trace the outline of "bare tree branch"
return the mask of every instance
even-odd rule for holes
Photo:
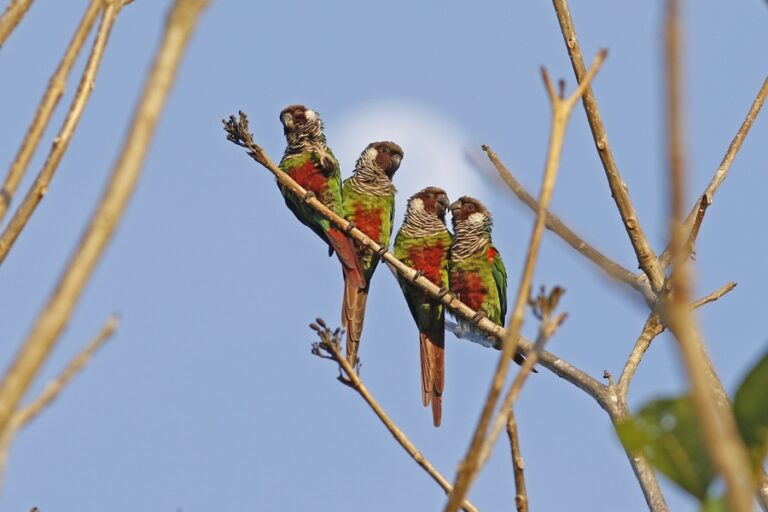
[[[611,191],[628,235],[637,256],[639,266],[648,278],[653,290],[659,293],[664,281],[663,270],[641,226],[626,186],[620,174],[609,145],[605,127],[602,121],[597,102],[591,87],[587,87],[582,99],[598,153],[603,165]],[[575,29],[566,0],[552,0],[563,36],[577,79],[581,82],[586,78],[586,69],[576,35]]]
[[[695,242],[704,212],[711,203],[715,194],[726,178],[734,160],[762,107],[768,94],[768,77],[763,83],[746,116],[739,129],[730,144],[717,170],[704,192],[688,214],[684,223],[685,229]],[[659,258],[665,268],[671,263],[671,256],[668,246]]]
[[[524,462],[520,446],[517,425],[514,413],[512,410],[508,417],[506,428],[510,444],[516,489],[515,504],[518,512],[528,512],[529,508],[528,501],[528,497],[525,484],[524,467]]]
[[[450,484],[434,467],[399,428],[383,409],[364,385],[358,375],[342,353],[341,348],[341,330],[331,331],[322,320],[318,318],[317,323],[309,326],[320,335],[321,341],[313,347],[313,352],[320,357],[333,359],[338,365],[346,378],[339,376],[340,380],[358,393],[367,403],[396,440],[418,465],[422,467],[445,492],[449,493],[452,489]],[[477,508],[466,499],[460,507],[467,512],[477,512]],[[330,355],[323,355],[322,351]]]
[[[47,191],[50,182],[69,144],[76,129],[94,86],[96,77],[111,30],[123,5],[120,1],[108,2],[103,12],[101,23],[94,41],[91,52],[76,93],[66,117],[60,130],[53,143],[44,165],[29,190],[0,237],[0,264],[2,264],[13,245]],[[2,215],[2,208],[6,203],[0,199],[0,218]]]
[[[618,263],[606,256],[587,242],[568,227],[555,215],[547,210],[545,226],[561,238],[575,250],[591,261],[608,275],[613,278],[628,285],[642,294],[649,301],[653,301],[653,293],[649,288],[647,282],[643,280]],[[534,198],[518,181],[489,146],[483,144],[482,148],[486,153],[501,177],[519,200],[533,211],[538,211],[539,206]]]
[[[66,86],[66,80],[96,20],[104,5],[104,0],[91,0],[57,69],[50,79],[48,87],[39,105],[34,118],[11,166],[5,178],[0,194],[0,222],[4,218],[10,203],[46,128]],[[12,3],[3,19],[11,14]],[[2,44],[2,33],[0,29],[0,44]]]
[[[54,380],[50,382],[41,394],[30,404],[16,412],[12,417],[9,427],[0,434],[0,491],[2,487],[10,444],[18,431],[32,420],[46,407],[54,400],[67,385],[85,366],[96,352],[113,334],[118,324],[118,319],[116,315],[112,315],[107,321],[98,334],[65,368]]]
[[[79,297],[94,268],[111,237],[136,185],[146,153],[182,56],[200,14],[209,2],[205,0],[176,0],[168,17],[162,42],[147,80],[130,129],[109,182],[95,213],[55,290],[0,385],[0,433],[7,429],[11,418],[25,392],[53,347],[59,335],[69,320]]]
[[[519,285],[514,307],[510,316],[509,327],[503,341],[502,354],[493,377],[491,386],[469,448],[463,460],[460,464],[454,487],[445,508],[445,512],[455,512],[468,491],[479,469],[479,462],[489,423],[505,380],[512,355],[516,352],[517,342],[522,324],[524,312],[530,292],[533,272],[537,258],[546,218],[546,211],[549,206],[555,184],[564,137],[565,127],[575,104],[587,88],[600,67],[607,53],[604,49],[598,54],[585,77],[571,96],[564,98],[556,92],[546,71],[542,70],[543,79],[550,98],[552,109],[552,125],[546,163],[538,205],[536,220],[530,239],[522,277]]]
[[[32,0],[12,0],[10,4],[7,7],[0,21],[0,48],[4,43],[10,34],[16,27],[32,4]]]
[[[752,508],[753,485],[747,451],[739,435],[732,410],[728,407],[718,407],[713,387],[714,379],[708,366],[700,334],[693,320],[688,302],[690,279],[687,263],[686,239],[682,225],[685,179],[685,167],[683,143],[681,47],[680,6],[677,0],[668,0],[665,27],[666,47],[667,101],[668,124],[667,129],[671,195],[670,250],[673,268],[670,279],[671,291],[670,298],[663,301],[661,311],[662,317],[678,341],[691,385],[691,396],[705,442],[705,447],[715,466],[724,477],[729,509],[735,512],[749,512]]]

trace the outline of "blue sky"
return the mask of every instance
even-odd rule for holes
[[[388,138],[402,144],[406,156],[397,175],[399,224],[406,198],[426,183],[445,187],[453,198],[469,192],[484,200],[495,215],[494,238],[516,283],[533,217],[492,177],[466,164],[465,153],[488,143],[533,193],[538,188],[549,128],[549,109],[538,71],[542,64],[572,87],[575,79],[549,2],[316,2],[287,0],[269,3],[213,1],[191,44],[147,160],[136,195],[65,332],[32,392],[37,392],[86,343],[113,310],[123,315],[118,333],[52,407],[19,435],[12,449],[0,507],[4,510],[201,510],[436,510],[445,502],[441,490],[403,453],[357,395],[335,381],[336,369],[311,355],[309,323],[316,315],[337,324],[342,290],[337,261],[325,257],[323,245],[286,210],[270,175],[225,140],[219,119],[241,109],[249,114],[256,139],[277,160],[284,144],[277,113],[287,104],[301,101],[320,112],[346,175],[367,141]],[[9,361],[41,308],[97,201],[121,143],[170,2],[137,1],[125,8],[116,24],[95,88],[78,130],[43,203],[0,270],[0,361]],[[661,2],[572,1],[572,13],[587,59],[604,46],[611,52],[594,85],[614,152],[648,237],[658,251],[665,245],[667,204],[661,84]],[[708,213],[697,246],[696,295],[703,295],[732,279],[739,285],[730,295],[698,312],[707,346],[728,389],[732,391],[753,360],[765,351],[768,328],[764,299],[766,238],[761,235],[768,123],[759,118]],[[645,503],[605,413],[582,392],[544,371],[528,380],[517,410],[531,502],[536,510],[645,510]],[[417,335],[395,280],[383,269],[374,278],[362,347],[363,379],[393,418],[448,479],[468,446],[498,353],[448,337],[443,425],[437,430],[420,402]],[[758,0],[738,2],[686,2],[687,137],[691,204],[710,179],[768,70],[766,5]],[[607,368],[617,375],[645,319],[646,309],[635,296],[609,281],[555,237],[546,236],[534,282],[568,289],[561,305],[570,315],[549,349],[596,377]],[[0,52],[0,168],[9,166],[51,74],[87,1],[37,1]],[[630,269],[636,266],[593,145],[582,109],[576,110],[569,128],[553,208],[573,229]],[[686,388],[674,341],[664,334],[654,342],[629,392],[632,405]],[[507,443],[502,441],[469,495],[481,510],[510,509],[515,493]],[[77,84],[75,75],[30,170],[24,188],[39,169]],[[695,510],[695,503],[663,481],[672,510]],[[533,336],[536,323],[529,317],[523,331]]]

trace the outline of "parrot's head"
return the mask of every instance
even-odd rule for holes
[[[421,209],[428,213],[437,217],[443,221],[445,220],[445,214],[450,202],[446,193],[443,189],[436,187],[427,187],[412,196],[409,200],[408,209]]]
[[[452,223],[455,230],[460,230],[466,227],[473,230],[478,230],[480,229],[490,231],[492,220],[490,213],[483,203],[476,199],[468,196],[463,196],[449,206],[452,214]]]
[[[289,142],[302,138],[321,138],[323,135],[323,125],[318,113],[302,105],[298,104],[288,106],[281,111],[280,116],[280,120],[283,126],[285,135]]]
[[[400,146],[393,142],[387,141],[370,143],[359,157],[356,167],[364,165],[378,170],[382,172],[391,180],[399,167],[403,157],[403,151]]]

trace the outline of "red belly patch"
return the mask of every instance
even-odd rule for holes
[[[471,273],[461,272],[454,272],[451,276],[451,281],[450,283],[451,291],[457,295],[459,299],[472,309],[476,310],[480,309],[485,298],[486,290],[479,275]]]
[[[381,232],[382,224],[381,211],[378,209],[365,209],[361,204],[355,204],[355,208],[353,220],[357,227],[373,240],[379,241],[381,238]]]
[[[316,167],[313,161],[310,160],[302,165],[288,170],[287,173],[300,185],[307,190],[319,195],[324,192],[327,187],[327,179],[322,173],[320,169]]]
[[[436,244],[424,247],[414,247],[409,249],[408,256],[412,263],[412,265],[415,269],[423,271],[425,276],[437,286],[442,286],[441,268],[441,264],[445,257],[445,249],[442,242],[437,242]]]

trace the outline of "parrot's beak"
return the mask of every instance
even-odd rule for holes
[[[461,209],[461,202],[462,201],[458,200],[451,204],[450,203],[449,209],[452,211],[456,210]]]

